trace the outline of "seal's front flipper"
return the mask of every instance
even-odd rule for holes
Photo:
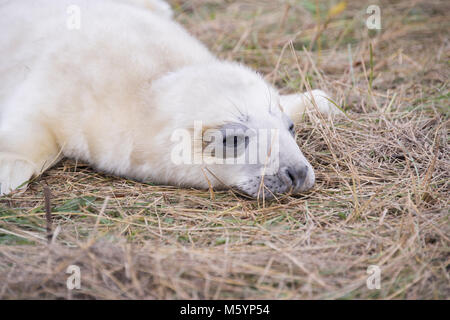
[[[27,160],[16,155],[8,153],[0,153],[0,196],[8,194],[13,191],[17,189],[26,189],[28,182],[37,171],[38,171],[34,164]]]
[[[328,115],[338,115],[344,113],[338,108],[337,108],[329,97],[324,91],[320,90],[313,90],[310,92],[306,92],[302,94],[297,94],[283,95],[280,102],[286,114],[290,116],[294,123],[299,123],[304,113],[311,112],[318,110],[321,114]]]

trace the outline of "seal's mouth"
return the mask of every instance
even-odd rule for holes
[[[292,170],[285,168],[280,169],[278,173],[274,175],[268,175],[251,178],[244,182],[234,186],[235,189],[249,197],[256,199],[271,199],[284,194],[296,195],[307,191],[313,188],[315,180],[314,172],[311,166],[300,171],[294,172]]]

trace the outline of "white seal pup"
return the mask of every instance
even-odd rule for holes
[[[267,196],[289,192],[297,193],[310,189],[314,183],[314,170],[302,154],[293,136],[293,124],[314,101],[321,113],[338,113],[323,91],[317,90],[301,95],[282,96],[257,73],[240,64],[221,61],[173,19],[170,6],[160,0],[57,0],[16,0],[0,2],[0,51],[0,194],[6,194],[18,188],[25,188],[27,181],[43,172],[63,157],[83,160],[97,169],[111,174],[153,183],[205,189],[231,187],[253,197]],[[256,163],[227,163],[203,160],[239,158],[238,149],[248,156],[250,146],[262,149],[261,132],[270,132],[271,146]],[[204,139],[204,133],[213,131],[224,135],[219,139]],[[179,132],[190,134],[191,140],[180,145]],[[180,162],[177,157],[180,146],[189,148]],[[219,156],[217,150],[229,150]],[[200,153],[202,161],[195,161]],[[277,145],[272,149],[275,136]]]

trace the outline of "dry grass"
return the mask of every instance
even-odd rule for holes
[[[311,117],[298,129],[298,141],[317,173],[317,184],[314,191],[299,197],[287,197],[265,204],[236,197],[230,192],[216,192],[212,200],[209,192],[143,184],[97,173],[84,165],[67,160],[37,179],[25,193],[0,199],[0,298],[52,298],[249,299],[349,298],[446,299],[450,298],[449,259],[449,96],[448,84],[450,51],[448,13],[449,1],[380,1],[382,30],[378,32],[365,28],[365,9],[370,3],[351,1],[345,10],[325,24],[328,9],[338,1],[250,1],[197,0],[186,2],[175,0],[176,18],[221,57],[241,61],[259,70],[286,93],[305,89],[306,82],[330,92],[347,112],[348,118],[331,122]],[[47,184],[52,192],[53,242],[47,246],[43,188]],[[81,289],[70,292],[66,288],[66,267],[72,263],[81,267]],[[369,264],[381,267],[381,290],[367,290],[366,271]],[[369,44],[373,45],[373,60],[371,64]]]

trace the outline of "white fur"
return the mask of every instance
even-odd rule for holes
[[[157,183],[200,188],[231,186],[256,197],[262,192],[253,186],[262,181],[258,169],[247,165],[175,165],[170,157],[174,143],[170,139],[175,129],[192,128],[194,121],[201,120],[207,127],[218,127],[227,123],[238,122],[235,110],[248,115],[247,125],[252,128],[276,128],[280,130],[280,167],[310,168],[303,184],[294,188],[295,193],[311,188],[314,183],[314,171],[287,130],[288,123],[279,106],[280,102],[289,114],[296,119],[311,103],[309,94],[282,96],[256,73],[242,65],[219,60],[177,23],[170,19],[172,11],[165,2],[158,0],[37,0],[13,0],[0,4],[0,48],[2,57],[0,64],[0,194],[7,194],[52,165],[63,156],[83,160],[100,170],[113,174]],[[290,189],[283,172],[263,181],[267,188],[264,194],[281,193]],[[70,30],[65,26],[68,18],[67,8],[71,5],[79,6],[81,14],[80,30]],[[325,92],[312,91],[320,112],[333,113],[334,107],[324,98]]]

